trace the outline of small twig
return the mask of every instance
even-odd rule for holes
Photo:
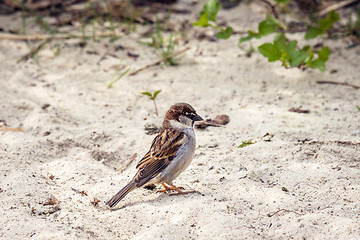
[[[337,28],[329,29],[328,32],[331,33],[350,33],[360,31],[360,27],[356,27],[358,28]]]
[[[162,62],[164,62],[176,56],[181,54],[190,49],[190,47],[186,47],[186,48],[176,52],[169,56],[161,59],[153,63],[147,65],[134,71],[129,74],[129,76],[131,76],[135,75],[140,72],[149,68],[157,65],[161,63]]]
[[[207,128],[208,126],[217,127],[221,127],[221,125],[210,120],[209,121],[207,120],[201,120],[203,121],[199,121],[195,122],[195,127],[198,128]]]
[[[288,110],[290,112],[301,113],[306,113],[304,114],[309,113],[310,113],[310,110],[306,109],[302,109],[302,106],[300,106],[296,108],[293,107]]]
[[[297,143],[294,144],[296,145],[301,144],[305,144],[309,145],[318,144],[322,145],[325,144],[337,144],[353,146],[360,146],[360,142],[345,141],[333,140],[326,141],[316,140],[310,140],[304,139],[306,140],[302,140]]]
[[[17,132],[22,132],[23,130],[23,129],[19,127],[15,128],[1,127],[0,126],[0,131],[4,131]]]
[[[323,9],[319,12],[319,16],[323,16],[334,10],[336,10],[340,8],[344,7],[357,1],[360,1],[358,0],[348,0],[344,1],[341,1],[327,7]]]
[[[275,215],[280,213],[281,212],[290,212],[294,213],[298,215],[304,215],[306,214],[299,213],[295,211],[291,210],[284,209],[280,209],[277,211],[272,213],[268,213],[267,216],[270,217],[274,216]]]
[[[316,83],[321,84],[326,84],[339,85],[348,86],[352,87],[356,89],[360,89],[360,86],[355,85],[345,82],[328,81],[327,81],[316,81]]]
[[[276,19],[278,19],[278,15],[275,9],[275,6],[272,4],[267,0],[260,0],[269,6],[270,7],[273,14]]]

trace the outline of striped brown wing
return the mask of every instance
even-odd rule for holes
[[[167,129],[163,129],[155,138],[153,141],[149,151],[140,161],[136,167],[138,171],[134,178],[137,187],[141,187],[157,175],[168,166],[171,160],[175,158],[177,152],[181,146],[186,140],[186,135],[182,132],[175,130]]]

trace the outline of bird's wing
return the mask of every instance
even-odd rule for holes
[[[136,167],[138,171],[134,178],[137,187],[141,187],[167,167],[171,161],[175,158],[177,152],[182,145],[187,139],[187,136],[182,132],[176,130],[168,129],[163,129],[155,138],[153,141],[149,151],[140,161]]]

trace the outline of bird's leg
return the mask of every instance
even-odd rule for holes
[[[194,191],[187,191],[185,192],[181,190],[183,188],[181,187],[177,187],[174,185],[167,183],[167,185],[163,184],[162,184],[165,189],[160,192],[162,192],[174,190],[178,192],[176,193],[169,194],[171,195],[169,196],[180,195],[191,193],[195,193],[196,191],[192,190]],[[168,184],[170,186],[167,186]]]
[[[164,192],[174,190],[176,189],[174,189],[170,187],[169,187],[163,183],[162,186],[165,188],[161,190],[158,190],[158,192]]]

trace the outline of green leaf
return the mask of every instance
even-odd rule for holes
[[[249,35],[245,37],[241,37],[239,40],[239,44],[243,43],[252,39],[254,37],[251,35]]]
[[[285,30],[286,26],[285,25],[281,23],[281,22],[270,15],[271,14],[266,14],[266,20],[271,22],[276,26],[279,28],[284,28]]]
[[[282,32],[281,34],[276,35],[274,39],[274,45],[281,53],[284,49],[285,50],[287,44],[286,41],[287,41],[285,36]]]
[[[328,60],[330,53],[331,53],[329,48],[326,46],[324,47],[317,52],[318,56],[319,56],[318,58],[323,61],[326,62]]]
[[[288,63],[290,59],[290,55],[285,51],[283,51],[281,52],[280,61],[282,62],[282,66],[285,66],[283,67],[288,68]]]
[[[275,0],[276,3],[281,4],[287,4],[291,1],[289,0]]]
[[[312,68],[317,68],[321,70],[321,71],[325,71],[325,64],[329,57],[330,53],[331,53],[329,48],[328,47],[324,47],[317,52],[318,56],[318,58],[311,62],[308,62],[308,65]]]
[[[299,66],[300,64],[304,63],[308,56],[308,53],[304,51],[300,51],[294,50],[289,53],[290,57],[290,58],[289,62],[291,67]]]
[[[322,71],[325,71],[325,64],[323,60],[322,62],[319,58],[317,59],[316,59],[308,65],[312,68],[317,68]]]
[[[306,60],[305,61],[308,65],[310,64],[314,56],[313,48],[312,50],[309,45],[305,45],[307,46],[304,46],[303,50],[307,52],[309,54]]]
[[[249,35],[245,37],[243,37],[239,39],[239,44],[250,40],[255,37],[255,38],[260,39],[261,37],[266,36],[275,32],[280,28],[284,28],[282,24],[271,16],[267,14],[266,17],[266,19],[259,23],[258,28],[258,33],[255,32],[250,30],[248,31]]]
[[[338,15],[335,11],[331,11],[326,18],[320,20],[319,22],[319,26],[323,31],[324,32],[329,29],[332,28],[333,24],[334,23],[339,20],[339,13]]]
[[[242,141],[242,144],[238,146],[238,148],[242,148],[252,144],[257,143],[254,141],[248,140],[246,141]]]
[[[260,45],[258,48],[259,52],[264,56],[267,57],[269,62],[273,62],[280,59],[281,57],[281,53],[273,44],[269,43],[267,43]]]
[[[295,40],[293,40],[289,42],[288,43],[286,47],[286,51],[289,53],[294,50],[295,50],[297,45],[297,41]]]
[[[155,91],[152,98],[154,99],[152,99],[153,101],[156,97],[161,91],[162,90],[158,90],[156,91]]]
[[[149,92],[141,92],[141,94],[149,96],[151,99],[152,95],[150,92]]]
[[[328,16],[328,18],[330,18],[333,23],[334,23],[340,20],[340,18],[338,12],[337,14],[334,10],[330,12]]]
[[[265,36],[266,36],[272,33],[276,32],[277,28],[277,26],[271,21],[265,20],[261,22],[260,22],[258,26],[258,30],[260,35]]]
[[[208,19],[208,15],[209,14],[205,13],[204,14],[200,16],[200,18],[198,22],[193,23],[193,26],[198,26],[205,27],[209,26]]]
[[[283,66],[286,67],[288,67],[288,61],[290,60],[290,56],[287,52],[286,49],[287,45],[287,41],[285,36],[282,32],[281,34],[276,35],[274,39],[274,43],[273,43],[276,48],[280,54],[280,61],[281,61]]]
[[[328,16],[320,20],[317,25],[319,26],[309,26],[305,36],[305,39],[311,39],[315,38],[320,35],[325,33],[328,29],[332,28],[333,24],[334,23],[339,20],[339,13],[338,15],[335,11],[331,11],[328,15]]]
[[[221,8],[221,4],[216,0],[208,0],[204,6],[201,12],[200,11],[200,16],[204,15],[202,14],[207,14],[207,19],[211,21],[216,22],[216,16],[218,12]]]
[[[306,33],[305,38],[306,40],[313,39],[322,34],[323,34],[323,32],[320,28],[311,26],[310,25]]]
[[[304,51],[309,51],[311,49],[309,45],[305,45],[302,49]]]
[[[259,39],[261,38],[261,34],[255,32],[250,30],[248,30],[249,35],[251,35],[251,36],[256,38]]]
[[[271,16],[268,13],[266,16],[266,19],[259,23],[258,28],[259,34],[262,36],[266,36],[277,31],[281,26],[279,21],[275,19]]]
[[[299,50],[301,51],[296,50],[297,42],[298,41],[294,40],[288,43],[286,47],[286,51],[289,55],[290,56],[289,61],[291,67],[294,67],[300,65],[301,63],[305,63],[305,60],[308,58],[309,54],[304,50]]]
[[[217,33],[216,37],[219,39],[227,39],[232,35],[233,31],[234,30],[230,27],[227,27],[225,30],[218,33]]]
[[[319,26],[322,31],[323,32],[324,32],[330,28],[331,28],[332,24],[331,20],[326,18],[322,19],[319,22]]]
[[[255,37],[255,38],[260,39],[261,37],[261,35],[257,33],[250,30],[248,31],[249,35],[248,36],[240,38],[239,40],[239,44],[243,43],[244,42],[248,41]]]

